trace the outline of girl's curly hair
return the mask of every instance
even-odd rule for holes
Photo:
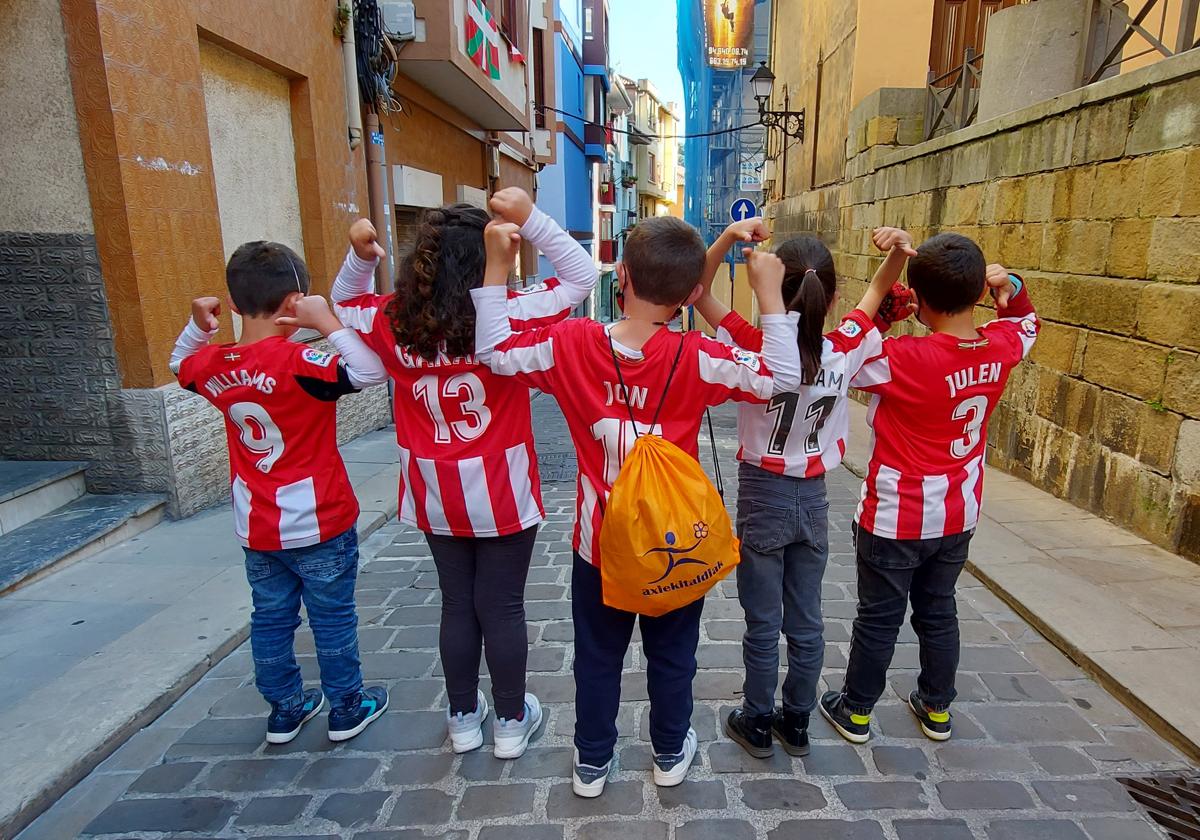
[[[469,292],[482,284],[486,262],[483,232],[490,219],[485,211],[467,204],[456,204],[427,211],[421,223],[413,249],[403,260],[398,269],[395,293],[385,309],[397,343],[432,361],[444,342],[446,353],[451,356],[466,356],[474,352],[475,311]]]

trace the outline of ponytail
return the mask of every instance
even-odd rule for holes
[[[814,236],[804,235],[783,242],[775,252],[785,265],[783,290],[788,310],[800,312],[798,343],[801,360],[803,385],[813,384],[819,373],[824,344],[824,322],[836,294],[837,282],[832,255],[825,244]]]
[[[810,268],[806,270],[797,292],[788,308],[799,311],[800,315],[798,342],[800,352],[803,384],[811,384],[816,378],[820,367],[824,341],[823,329],[826,313],[830,302],[827,297],[816,271]]]

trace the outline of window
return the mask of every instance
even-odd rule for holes
[[[507,41],[523,53],[526,51],[526,36],[529,28],[526,8],[528,0],[487,0],[486,4],[496,20],[498,28]]]
[[[648,176],[651,182],[659,182],[658,166],[656,156],[654,153],[648,153]]]
[[[547,126],[547,117],[544,107],[546,103],[546,84],[544,54],[543,55],[545,30],[534,28],[532,35],[532,69],[534,89],[533,93],[535,108],[535,127],[544,130]]]
[[[604,212],[600,214],[600,240],[609,240],[613,239],[612,227],[613,221],[611,212]]]
[[[590,40],[594,38],[593,27],[593,9],[589,6],[584,9],[584,35],[585,39]]]

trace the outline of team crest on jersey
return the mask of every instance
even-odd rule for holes
[[[760,367],[760,358],[758,355],[742,349],[734,348],[732,352],[733,357],[736,362],[749,368],[753,371],[758,371]]]
[[[330,353],[310,348],[308,348],[302,351],[302,359],[307,362],[322,367],[328,367],[333,360],[334,356]]]
[[[847,320],[839,327],[838,331],[849,338],[854,338],[862,332],[862,327],[855,321],[851,320]]]
[[[1024,335],[1032,340],[1037,337],[1037,325],[1032,319],[1026,318],[1020,322],[1020,327]]]

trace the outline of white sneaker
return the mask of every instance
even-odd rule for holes
[[[579,797],[588,798],[597,798],[603,793],[612,765],[612,760],[601,767],[581,764],[578,749],[574,754],[572,781],[573,792]]]
[[[480,748],[484,742],[482,726],[489,712],[488,704],[482,692],[478,692],[476,708],[472,713],[451,715],[448,708],[447,713],[447,723],[453,751],[457,753],[466,753]]]
[[[682,752],[674,755],[664,755],[656,754],[654,758],[653,775],[655,784],[660,787],[672,787],[677,786],[683,782],[692,763],[697,749],[698,742],[697,733],[690,727],[685,738]]]
[[[535,695],[527,693],[524,700],[524,715],[522,720],[508,720],[497,717],[493,722],[494,740],[494,756],[499,759],[516,759],[524,754],[533,736],[542,724],[542,710],[539,700]]]

